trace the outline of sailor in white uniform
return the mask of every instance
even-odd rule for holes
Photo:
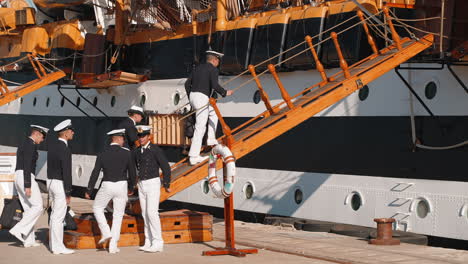
[[[149,252],[162,252],[164,242],[162,238],[160,218],[159,217],[159,205],[161,181],[166,192],[170,192],[171,170],[167,159],[162,149],[156,145],[151,143],[150,138],[150,134],[151,126],[137,126],[140,147],[135,150],[134,155],[138,171],[138,187],[139,197],[144,223],[145,244],[138,250]],[[159,173],[160,167],[163,174],[162,182]]]
[[[54,129],[58,134],[58,140],[54,142],[49,142],[48,146],[47,171],[47,185],[52,204],[49,224],[50,228],[49,243],[49,248],[53,254],[71,254],[75,251],[66,248],[63,242],[63,236],[64,228],[63,224],[67,210],[67,205],[70,203],[72,187],[72,156],[71,151],[68,145],[68,141],[73,139],[74,133],[71,120],[67,119],[57,125]]]
[[[48,132],[48,129],[44,127],[36,125],[31,125],[31,132],[29,137],[25,138],[22,144],[18,147],[16,159],[17,158],[14,184],[16,188],[22,206],[24,210],[23,217],[9,232],[21,241],[25,247],[35,247],[41,245],[35,241],[35,225],[43,211],[43,203],[41,194],[37,182],[35,181],[36,167],[38,156],[37,146],[42,142],[43,142]]]
[[[99,244],[105,243],[110,239],[109,248],[109,253],[117,253],[120,251],[117,246],[120,237],[121,225],[128,197],[127,195],[132,195],[135,188],[136,174],[135,164],[130,151],[123,147],[125,140],[125,129],[115,129],[106,134],[111,137],[111,144],[103,153],[99,154],[96,160],[95,166],[92,172],[85,197],[89,199],[102,169],[103,174],[102,184],[95,198],[93,206],[93,211],[101,232],[101,238]],[[113,211],[112,228],[110,228],[105,217],[104,210],[111,199],[113,202]]]
[[[191,165],[194,165],[201,162],[209,157],[200,157],[200,150],[208,122],[208,130],[207,145],[211,146],[218,144],[215,133],[217,128],[218,118],[214,110],[209,104],[209,98],[212,97],[217,98],[216,92],[217,93],[224,97],[234,94],[232,90],[225,90],[218,82],[218,76],[219,72],[217,68],[221,58],[224,54],[213,51],[206,51],[207,63],[201,64],[195,68],[185,83],[185,87],[186,91],[189,96],[190,102],[192,109],[196,110],[196,121],[195,128],[189,153],[189,161]]]

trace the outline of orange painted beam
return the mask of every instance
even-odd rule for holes
[[[17,99],[28,94],[37,90],[51,83],[64,77],[65,73],[61,71],[57,71],[44,76],[40,79],[36,79],[18,87],[14,89],[10,90],[10,92],[0,96],[0,106],[1,106]]]

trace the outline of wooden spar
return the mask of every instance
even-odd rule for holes
[[[368,42],[372,49],[374,54],[378,54],[378,49],[374,40],[368,28],[368,26],[364,18],[364,15],[362,11],[358,9],[357,14],[361,21],[365,32],[367,36]]]
[[[319,72],[324,83],[328,82],[328,79],[324,69],[323,65],[319,59],[316,51],[312,42],[312,37],[310,37],[309,35],[305,37],[305,39],[310,49],[314,59],[316,66],[316,68]]]
[[[291,109],[294,107],[294,106],[292,102],[291,103],[291,98],[289,94],[286,90],[279,77],[273,64],[269,64],[268,67],[268,68],[277,84],[280,90],[282,97],[286,103],[290,110]]]
[[[401,41],[399,36],[394,27],[391,16],[389,14],[389,10],[387,6],[383,6],[383,11],[387,19],[388,24],[390,28],[392,36],[392,38],[398,50],[401,51],[402,49]]]
[[[350,78],[350,76],[351,76],[349,72],[348,65],[342,53],[340,45],[338,41],[338,37],[336,33],[332,31],[331,36],[331,37],[334,43],[339,59],[340,66],[344,74],[345,78]]]
[[[31,54],[27,54],[28,59],[30,62],[32,66],[34,71],[38,77],[38,78],[42,78],[42,77],[39,71],[36,66],[32,55]]]
[[[267,109],[270,114],[271,115],[275,114],[275,111],[271,105],[269,98],[266,92],[265,92],[255,71],[255,67],[253,65],[249,65],[248,68],[251,74],[254,79],[257,86],[259,90],[261,98],[265,105]]]
[[[210,98],[209,102],[210,104],[213,108],[221,124],[222,129],[226,137],[225,138],[225,144],[228,146],[233,144],[234,143],[234,139],[233,139],[230,127],[228,126],[220,112],[220,111],[216,104],[216,99],[212,98]]]

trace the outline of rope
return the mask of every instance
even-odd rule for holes
[[[178,120],[158,129],[154,132],[158,132],[164,130],[169,127],[172,126],[194,114],[198,111],[202,110],[210,106],[210,102],[196,110],[190,112],[183,116]],[[300,46],[306,43],[305,40],[300,43],[274,56],[255,65],[256,67],[291,50]],[[370,20],[374,16],[380,15],[381,11],[371,16],[367,17],[367,18],[337,33],[339,35],[361,24],[366,21]],[[314,36],[313,38],[317,38],[317,36],[322,35],[331,30],[339,26],[344,24],[357,17],[356,15],[324,31]],[[283,63],[297,56],[310,50],[311,49],[307,48],[302,51],[281,62],[277,63],[275,66],[281,65]],[[252,78],[232,89],[233,93],[234,92],[243,87],[256,79]],[[249,71],[247,70],[238,75],[223,83],[224,85],[238,78],[242,75]],[[318,42],[313,45],[315,47],[331,39],[331,36]],[[257,78],[268,72],[268,70],[265,70],[257,75]],[[186,104],[182,107],[178,109],[181,109],[189,104]]]
[[[6,79],[2,78],[3,80],[3,81],[13,84],[20,86],[23,85],[23,84],[12,81],[10,81]]]

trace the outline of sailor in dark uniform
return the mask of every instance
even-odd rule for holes
[[[71,254],[75,251],[66,248],[63,242],[63,233],[64,229],[63,224],[67,210],[67,206],[70,202],[72,187],[72,154],[68,145],[68,141],[73,139],[74,133],[71,120],[67,119],[57,125],[54,129],[58,134],[58,140],[48,145],[47,170],[47,183],[49,192],[49,196],[52,201],[52,211],[50,217],[50,223],[49,248],[53,254]]]
[[[192,108],[196,110],[196,121],[194,133],[189,154],[189,160],[191,165],[194,165],[209,157],[200,157],[200,151],[203,139],[206,129],[207,123],[208,121],[208,132],[207,145],[211,146],[218,144],[215,133],[217,128],[218,118],[213,108],[209,104],[209,98],[215,96],[214,92],[218,93],[223,97],[232,95],[233,91],[231,90],[225,90],[218,82],[218,65],[223,54],[213,51],[207,51],[206,63],[200,65],[194,69],[191,75],[187,80],[185,84],[186,91],[189,96],[189,100]]]
[[[136,176],[135,164],[130,151],[126,148],[122,147],[124,143],[125,129],[117,129],[107,133],[111,138],[111,145],[103,153],[99,154],[96,160],[95,166],[92,172],[88,186],[88,191],[86,194],[86,198],[90,199],[90,195],[94,188],[101,170],[103,171],[103,177],[101,186],[95,198],[93,206],[93,211],[102,235],[99,244],[105,243],[110,238],[109,249],[109,253],[118,253],[120,250],[116,247],[120,237],[121,225],[128,197],[127,195],[132,195],[135,186]],[[111,199],[113,202],[113,211],[112,228],[110,228],[103,211]]]
[[[163,252],[163,241],[161,231],[161,225],[159,215],[159,205],[161,182],[159,175],[159,170],[161,167],[163,175],[162,183],[167,192],[170,192],[171,170],[163,151],[157,145],[150,143],[150,133],[151,127],[147,126],[137,126],[140,147],[134,151],[134,155],[138,170],[138,183],[139,199],[142,211],[142,215],[144,220],[145,245],[138,249],[148,252]]]
[[[138,140],[135,126],[140,122],[141,122],[144,116],[144,113],[142,108],[137,106],[133,106],[126,112],[128,113],[128,117],[121,121],[117,127],[117,129],[125,129],[125,142],[124,147],[128,148],[132,150],[136,148],[135,143]]]
[[[36,125],[31,125],[31,132],[29,137],[25,138],[21,145],[17,148],[15,179],[14,184],[18,193],[19,198],[24,211],[21,221],[16,224],[9,232],[23,242],[24,247],[35,247],[41,245],[35,241],[35,225],[43,211],[43,203],[41,194],[37,182],[35,181],[36,167],[38,156],[37,146],[44,141],[48,131],[48,129],[44,127]]]

